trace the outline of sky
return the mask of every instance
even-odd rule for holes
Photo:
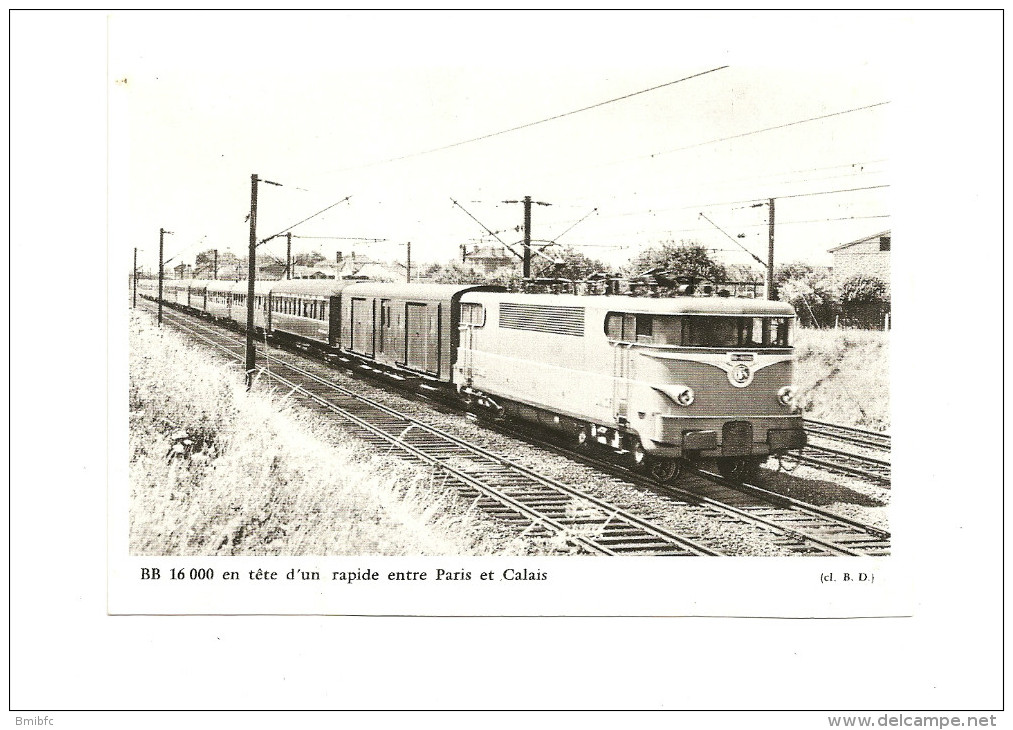
[[[113,14],[109,21],[111,213],[119,246],[138,247],[141,267],[157,267],[158,231],[167,228],[165,258],[192,263],[197,252],[212,248],[246,255],[252,174],[283,185],[259,185],[257,238],[265,238],[348,197],[344,202],[292,229],[294,253],[316,250],[332,261],[338,251],[402,260],[409,240],[414,261],[454,261],[463,243],[494,242],[485,225],[509,245],[522,240],[523,205],[524,195],[549,206],[532,206],[532,238],[566,245],[618,267],[644,248],[667,240],[700,242],[725,264],[753,265],[768,254],[768,199],[775,198],[775,260],[831,264],[830,247],[891,228],[890,131],[895,104],[886,29],[870,29],[862,14],[692,13],[141,13]],[[283,238],[259,249],[283,258]]]

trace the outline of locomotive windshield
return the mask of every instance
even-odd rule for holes
[[[693,347],[736,348],[758,349],[763,348],[785,348],[791,346],[791,317],[763,317],[708,315],[658,315],[609,313],[606,318],[606,333],[610,339],[645,344]]]

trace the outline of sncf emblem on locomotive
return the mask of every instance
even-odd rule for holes
[[[754,372],[750,365],[755,359],[754,353],[729,353],[727,376],[731,384],[736,387],[743,388],[751,384],[753,378]]]

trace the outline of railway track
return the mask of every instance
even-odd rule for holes
[[[836,473],[863,479],[888,488],[891,482],[891,464],[889,460],[892,439],[889,435],[843,425],[811,420],[805,420],[805,428],[810,438],[807,446],[801,453],[790,457],[797,462]],[[846,444],[851,447],[847,451],[834,447],[839,444]]]
[[[888,531],[847,518],[813,505],[749,484],[732,481],[716,473],[696,468],[692,477],[680,481],[680,486],[658,484],[652,479],[603,459],[575,452],[565,445],[547,444],[539,439],[538,445],[617,476],[628,482],[650,489],[662,490],[683,504],[697,506],[711,511],[716,519],[723,521],[734,520],[751,524],[770,533],[775,543],[796,555],[829,556],[884,556],[890,553],[890,535]],[[530,440],[523,432],[510,427],[496,426],[500,430],[519,438]]]
[[[700,536],[679,536],[560,482],[539,475],[529,469],[402,414],[314,374],[288,359],[302,357],[291,353],[283,360],[271,349],[270,370],[261,372],[322,409],[341,415],[367,441],[379,448],[399,448],[408,460],[429,465],[442,471],[464,497],[475,501],[477,506],[535,535],[562,537],[590,554],[721,555]],[[753,486],[734,483],[710,472],[698,471],[692,488],[664,487],[666,495],[684,506],[705,512],[716,521],[744,523],[768,532],[773,542],[793,554],[868,556],[889,555],[890,533]],[[243,356],[242,344],[235,341],[233,333],[170,310],[172,323],[189,330],[191,335],[241,360]],[[650,479],[608,462],[559,446],[547,444],[540,438],[533,443],[616,476],[619,480],[658,490],[658,485]],[[496,423],[497,430],[532,444],[532,435]]]
[[[536,536],[559,538],[587,553],[613,555],[643,554],[677,556],[722,554],[691,536],[678,535],[603,501],[408,416],[317,375],[292,361],[298,355],[279,356],[279,350],[269,352],[268,367],[258,373],[306,400],[318,409],[340,417],[364,440],[377,448],[397,449],[406,460],[435,468],[467,499],[477,507]],[[198,323],[172,310],[165,318],[190,336],[240,361],[244,358],[244,346],[225,331]]]
[[[861,478],[886,487],[891,485],[891,463],[872,457],[813,444],[808,444],[801,453],[792,453],[788,459],[836,473]]]
[[[889,452],[891,447],[891,435],[853,427],[807,419],[804,422],[807,433],[812,436],[818,436],[835,441],[853,444],[875,450]]]

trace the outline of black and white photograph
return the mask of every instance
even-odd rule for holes
[[[123,99],[129,239],[141,243],[127,280],[130,310],[130,552],[134,555],[449,555],[884,556],[890,553],[891,168],[886,138],[891,94],[872,70],[762,69],[705,65],[628,69],[604,64],[595,74],[562,66],[492,70],[461,67],[371,68],[353,76],[331,68],[246,74],[235,68],[124,74],[111,93]]]
[[[53,371],[76,422],[62,456],[18,445],[14,414],[27,412],[25,435],[50,430],[56,411],[18,410],[20,381],[12,370],[12,558],[11,597],[76,555],[72,547],[22,551],[14,521],[54,500],[27,488],[25,457],[93,484],[94,503],[76,509],[98,552],[66,580],[95,579],[96,642],[107,635],[125,673],[142,625],[156,628],[152,658],[174,645],[192,657],[167,660],[202,682],[216,662],[262,663],[265,673],[165,701],[138,677],[122,680],[135,700],[57,689],[48,706],[31,680],[11,681],[11,707],[59,710],[679,710],[716,727],[925,726],[997,726],[1002,654],[982,634],[1001,629],[1001,500],[998,428],[970,411],[988,403],[984,373],[955,365],[990,336],[983,319],[953,309],[1002,310],[997,241],[1001,240],[1001,88],[1001,11],[359,11],[13,12],[11,88],[12,271],[31,227],[73,221],[51,248],[58,281],[79,282],[47,322],[78,320],[28,367]],[[52,140],[60,124],[23,106],[83,48],[78,75],[89,82],[44,104],[81,123],[65,146],[81,159],[41,175],[15,145],[21,132]],[[396,677],[422,677],[396,697],[366,679],[397,654]],[[340,645],[350,661],[332,671],[346,689],[329,691],[316,652]],[[946,628],[975,592],[980,620],[963,642]],[[611,698],[579,681],[590,668],[622,675]],[[457,680],[467,693],[457,698],[436,677],[461,677],[455,656],[491,670]],[[528,659],[567,647],[547,665],[517,678],[521,635]],[[34,71],[15,71],[18,59],[37,59],[61,36],[72,40]],[[940,58],[931,39],[946,29],[961,37],[952,60]],[[934,688],[929,653],[946,658],[945,689]],[[55,191],[39,197],[52,179],[72,190],[65,215]],[[18,171],[25,173],[33,205],[17,206]],[[742,690],[732,699],[702,681],[704,674]],[[241,635],[263,626],[259,659]],[[70,241],[94,223],[89,253]],[[12,305],[12,346],[23,327]],[[272,684],[286,670],[302,684]],[[103,716],[67,713],[87,725]]]

